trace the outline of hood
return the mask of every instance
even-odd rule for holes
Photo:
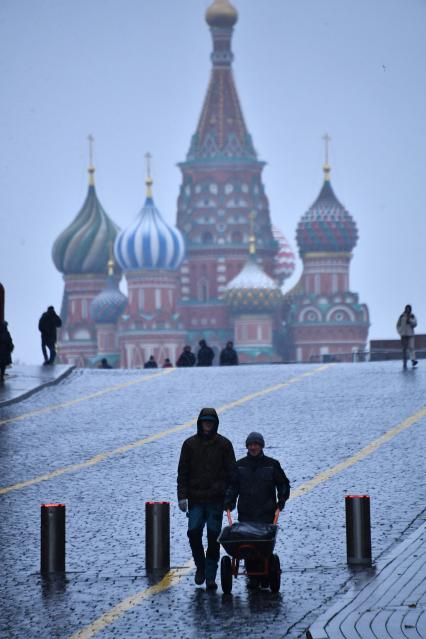
[[[218,430],[219,420],[216,410],[213,408],[209,408],[205,407],[207,408],[202,408],[199,414],[197,421],[197,434],[201,436],[202,434],[201,426],[201,422],[204,418],[215,422],[215,427],[212,432],[217,433]]]

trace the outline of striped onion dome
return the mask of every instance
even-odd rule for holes
[[[123,270],[156,269],[177,269],[183,261],[185,253],[185,248],[183,236],[177,228],[169,226],[165,221],[154,203],[151,191],[152,179],[148,178],[146,182],[147,186],[147,197],[144,205],[134,224],[117,236],[114,249],[116,259]]]
[[[240,273],[232,280],[227,285],[225,289],[224,298],[226,302],[233,310],[243,312],[258,312],[271,311],[275,310],[282,300],[282,293],[277,283],[270,277],[266,274],[256,262],[254,255],[252,253]]]
[[[324,167],[325,178],[322,188],[317,198],[311,207],[303,216],[298,224],[296,236],[300,254],[312,252],[351,252],[357,242],[358,234],[356,225],[352,217],[335,195],[330,182],[330,168],[327,163]]]
[[[52,259],[57,269],[64,274],[106,274],[108,258],[109,245],[115,241],[119,229],[106,213],[98,199],[95,188],[93,176],[94,169],[91,165],[89,169],[89,182],[88,193],[81,209],[73,221],[59,236],[54,243],[52,250]]]
[[[123,312],[128,302],[127,297],[119,290],[117,278],[114,275],[113,267],[109,261],[109,272],[107,282],[105,287],[92,301],[90,309],[90,313],[91,317],[95,323],[103,324],[116,323],[118,319]]]
[[[294,253],[285,237],[277,227],[273,226],[272,231],[274,239],[278,242],[278,250],[275,257],[274,274],[277,280],[281,283],[292,275],[295,269],[295,257]]]

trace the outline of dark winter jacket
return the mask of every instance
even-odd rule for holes
[[[57,339],[57,331],[56,329],[62,326],[62,322],[60,318],[53,309],[49,309],[44,313],[43,313],[39,321],[38,327],[41,333],[43,340],[47,343],[55,343]]]
[[[211,366],[214,358],[214,353],[213,349],[206,344],[205,340],[200,341],[200,348],[197,354],[197,366]]]
[[[231,365],[239,365],[238,355],[234,348],[230,347],[225,347],[220,354],[220,366]]]
[[[184,350],[179,357],[176,363],[177,368],[178,367],[191,367],[195,365],[196,359],[195,355],[190,351],[186,351]]]
[[[14,348],[13,342],[10,334],[5,325],[1,323],[0,328],[0,365],[4,366],[8,365],[12,363],[11,354]]]
[[[219,421],[216,411],[212,408],[204,408],[200,413],[197,423],[197,434],[185,440],[182,446],[178,468],[177,488],[178,500],[189,499],[190,504],[209,503],[219,503],[223,505],[226,488],[229,482],[235,463],[235,456],[232,444],[228,439],[217,433]],[[203,436],[201,422],[206,415],[213,416],[216,421],[214,429],[209,437]]]
[[[226,493],[225,502],[227,507],[234,507],[238,496],[238,521],[248,521],[272,523],[277,506],[282,509],[290,493],[290,484],[279,462],[262,454],[255,456],[249,454],[238,461],[232,475],[231,481]]]
[[[155,360],[151,360],[150,358],[144,365],[144,369],[153,369],[158,368],[158,366]]]

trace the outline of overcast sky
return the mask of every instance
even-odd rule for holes
[[[58,235],[72,220],[84,201],[87,188],[87,134],[95,135],[96,191],[106,211],[120,227],[128,226],[144,203],[144,154],[148,149],[153,155],[154,198],[165,218],[174,224],[180,176],[176,163],[184,159],[200,113],[209,77],[211,38],[203,17],[208,0],[0,0],[0,279],[7,291],[6,317],[15,343],[15,359],[34,364],[41,360],[37,321],[49,303],[60,309],[64,281],[51,260],[51,246]],[[234,0],[240,14],[234,37],[234,71],[245,117],[261,160],[267,161],[264,178],[272,218],[296,251],[295,232],[298,220],[318,194],[322,182],[323,134],[327,131],[331,136],[332,188],[357,221],[360,237],[351,266],[351,287],[370,308],[371,320],[370,338],[394,338],[396,318],[406,303],[411,302],[419,320],[418,332],[426,332],[426,36],[426,0]],[[300,259],[296,274],[286,285],[291,288],[301,273]]]

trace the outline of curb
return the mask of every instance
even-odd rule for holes
[[[47,387],[52,386],[57,384],[70,375],[72,371],[77,367],[73,366],[69,366],[66,370],[59,374],[56,378],[39,385],[23,393],[16,397],[6,400],[0,402],[0,408],[2,408],[12,404],[18,403],[28,398],[42,390]]]
[[[381,573],[399,558],[402,552],[409,546],[419,537],[423,535],[426,529],[426,523],[423,523],[412,533],[405,540],[401,542],[375,565],[375,574],[360,588],[353,588],[347,593],[338,597],[337,602],[332,605],[306,630],[306,639],[330,639],[331,635],[327,631],[327,627],[334,618],[360,596],[375,580],[380,579]]]

